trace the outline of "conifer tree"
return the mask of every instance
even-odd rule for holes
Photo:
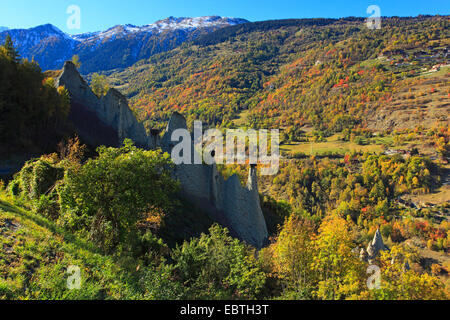
[[[19,63],[20,61],[20,56],[18,52],[15,48],[12,40],[10,35],[8,34],[6,37],[4,47],[7,55],[10,59],[16,63]]]

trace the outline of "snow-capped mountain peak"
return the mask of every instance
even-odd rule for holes
[[[179,29],[204,28],[209,27],[234,25],[238,24],[248,22],[247,20],[234,18],[223,18],[219,16],[205,16],[203,17],[188,18],[184,17],[178,18],[174,17],[170,17],[163,20],[158,21],[153,24],[143,27],[146,28],[154,28],[162,30],[173,29]]]
[[[93,32],[76,35],[69,35],[51,24],[47,24],[29,29],[15,29],[0,31],[0,43],[5,41],[6,36],[10,34],[16,47],[23,58],[35,59],[43,70],[56,69],[61,68],[64,62],[77,53],[82,61],[81,71],[85,73],[128,67],[140,60],[148,58],[153,55],[171,50],[185,42],[214,31],[221,28],[249,22],[245,19],[225,18],[218,16],[207,16],[192,18],[180,17],[182,18],[171,17],[143,26],[128,24],[115,26],[104,31]]]
[[[105,31],[86,33],[72,36],[72,38],[78,41],[90,41],[101,40],[124,36],[133,33],[145,32],[150,33],[160,33],[164,31],[183,30],[192,30],[202,28],[224,27],[249,22],[244,19],[215,16],[205,16],[203,17],[188,18],[184,17],[171,17],[155,22],[155,23],[142,26],[137,26],[130,24],[115,26]]]
[[[98,39],[99,40],[113,38],[117,36],[121,36],[141,31],[141,28],[135,26],[130,24],[124,25],[118,25],[104,31],[85,33],[77,35],[72,35],[72,39],[79,41],[90,41]]]

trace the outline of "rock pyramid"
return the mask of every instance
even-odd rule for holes
[[[384,244],[381,233],[380,232],[378,228],[373,239],[369,244],[366,251],[367,251],[367,257],[369,261],[370,261],[374,259],[378,256],[379,252],[387,249],[385,245]]]

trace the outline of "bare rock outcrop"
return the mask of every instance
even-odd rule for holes
[[[251,165],[247,184],[244,188],[240,182],[238,177],[234,175],[225,182],[222,205],[217,203],[218,208],[224,211],[231,224],[230,226],[237,232],[240,238],[260,249],[265,243],[268,237],[268,233],[262,210],[260,206],[256,172],[256,167]]]
[[[71,117],[74,123],[82,137],[89,142],[96,144],[99,139],[101,144],[114,146],[119,145],[127,138],[132,139],[138,146],[145,147],[156,147],[151,144],[152,140],[147,135],[145,129],[141,123],[139,123],[129,107],[126,99],[120,92],[115,89],[110,89],[105,96],[100,98],[95,95],[87,83],[81,76],[72,62],[67,61],[64,65],[61,75],[56,80],[57,86],[64,86],[69,92],[71,97],[72,113]],[[113,132],[117,137],[111,138]],[[88,123],[88,127],[84,128],[86,123]],[[97,127],[91,132],[93,126]],[[104,136],[100,139],[97,135]]]
[[[246,242],[258,248],[263,247],[268,239],[268,233],[267,228],[260,204],[258,189],[256,167],[251,165],[247,185],[243,187],[237,175],[234,175],[225,181],[218,171],[216,165],[193,164],[195,149],[191,138],[191,164],[180,164],[175,167],[175,176],[180,182],[183,194],[188,199],[207,211],[213,220],[217,221],[228,228],[233,235]],[[178,113],[174,113],[169,122],[161,143],[162,150],[170,154],[176,143],[171,141],[172,133],[178,129],[187,129],[185,117]]]
[[[369,262],[376,258],[378,255],[380,251],[388,250],[387,249],[387,248],[384,244],[381,233],[380,232],[378,228],[373,239],[369,244],[366,251],[367,251],[367,258]]]

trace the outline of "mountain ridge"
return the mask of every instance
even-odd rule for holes
[[[136,26],[131,24],[117,25],[106,30],[75,35],[69,35],[50,23],[27,29],[9,29],[0,31],[0,42],[4,42],[5,38],[9,34],[23,58],[33,59],[38,62],[43,70],[53,70],[62,68],[63,64],[74,55],[79,55],[83,64],[80,70],[84,74],[130,66],[138,61],[149,57],[157,53],[165,52],[197,37],[222,28],[249,22],[245,19],[214,16],[204,16],[206,17],[182,18],[171,17],[143,26]]]
[[[211,27],[220,25],[229,26],[250,22],[246,19],[215,16],[192,17],[194,18],[186,17],[179,17],[179,18],[171,16],[165,19],[159,20],[151,24],[140,26],[130,24],[116,25],[103,31],[89,32],[80,34],[72,35],[72,39],[80,41],[87,41],[97,38],[103,38],[115,31],[121,31],[127,34],[129,33],[148,32],[152,33],[156,31],[160,33],[167,30],[191,29]]]

